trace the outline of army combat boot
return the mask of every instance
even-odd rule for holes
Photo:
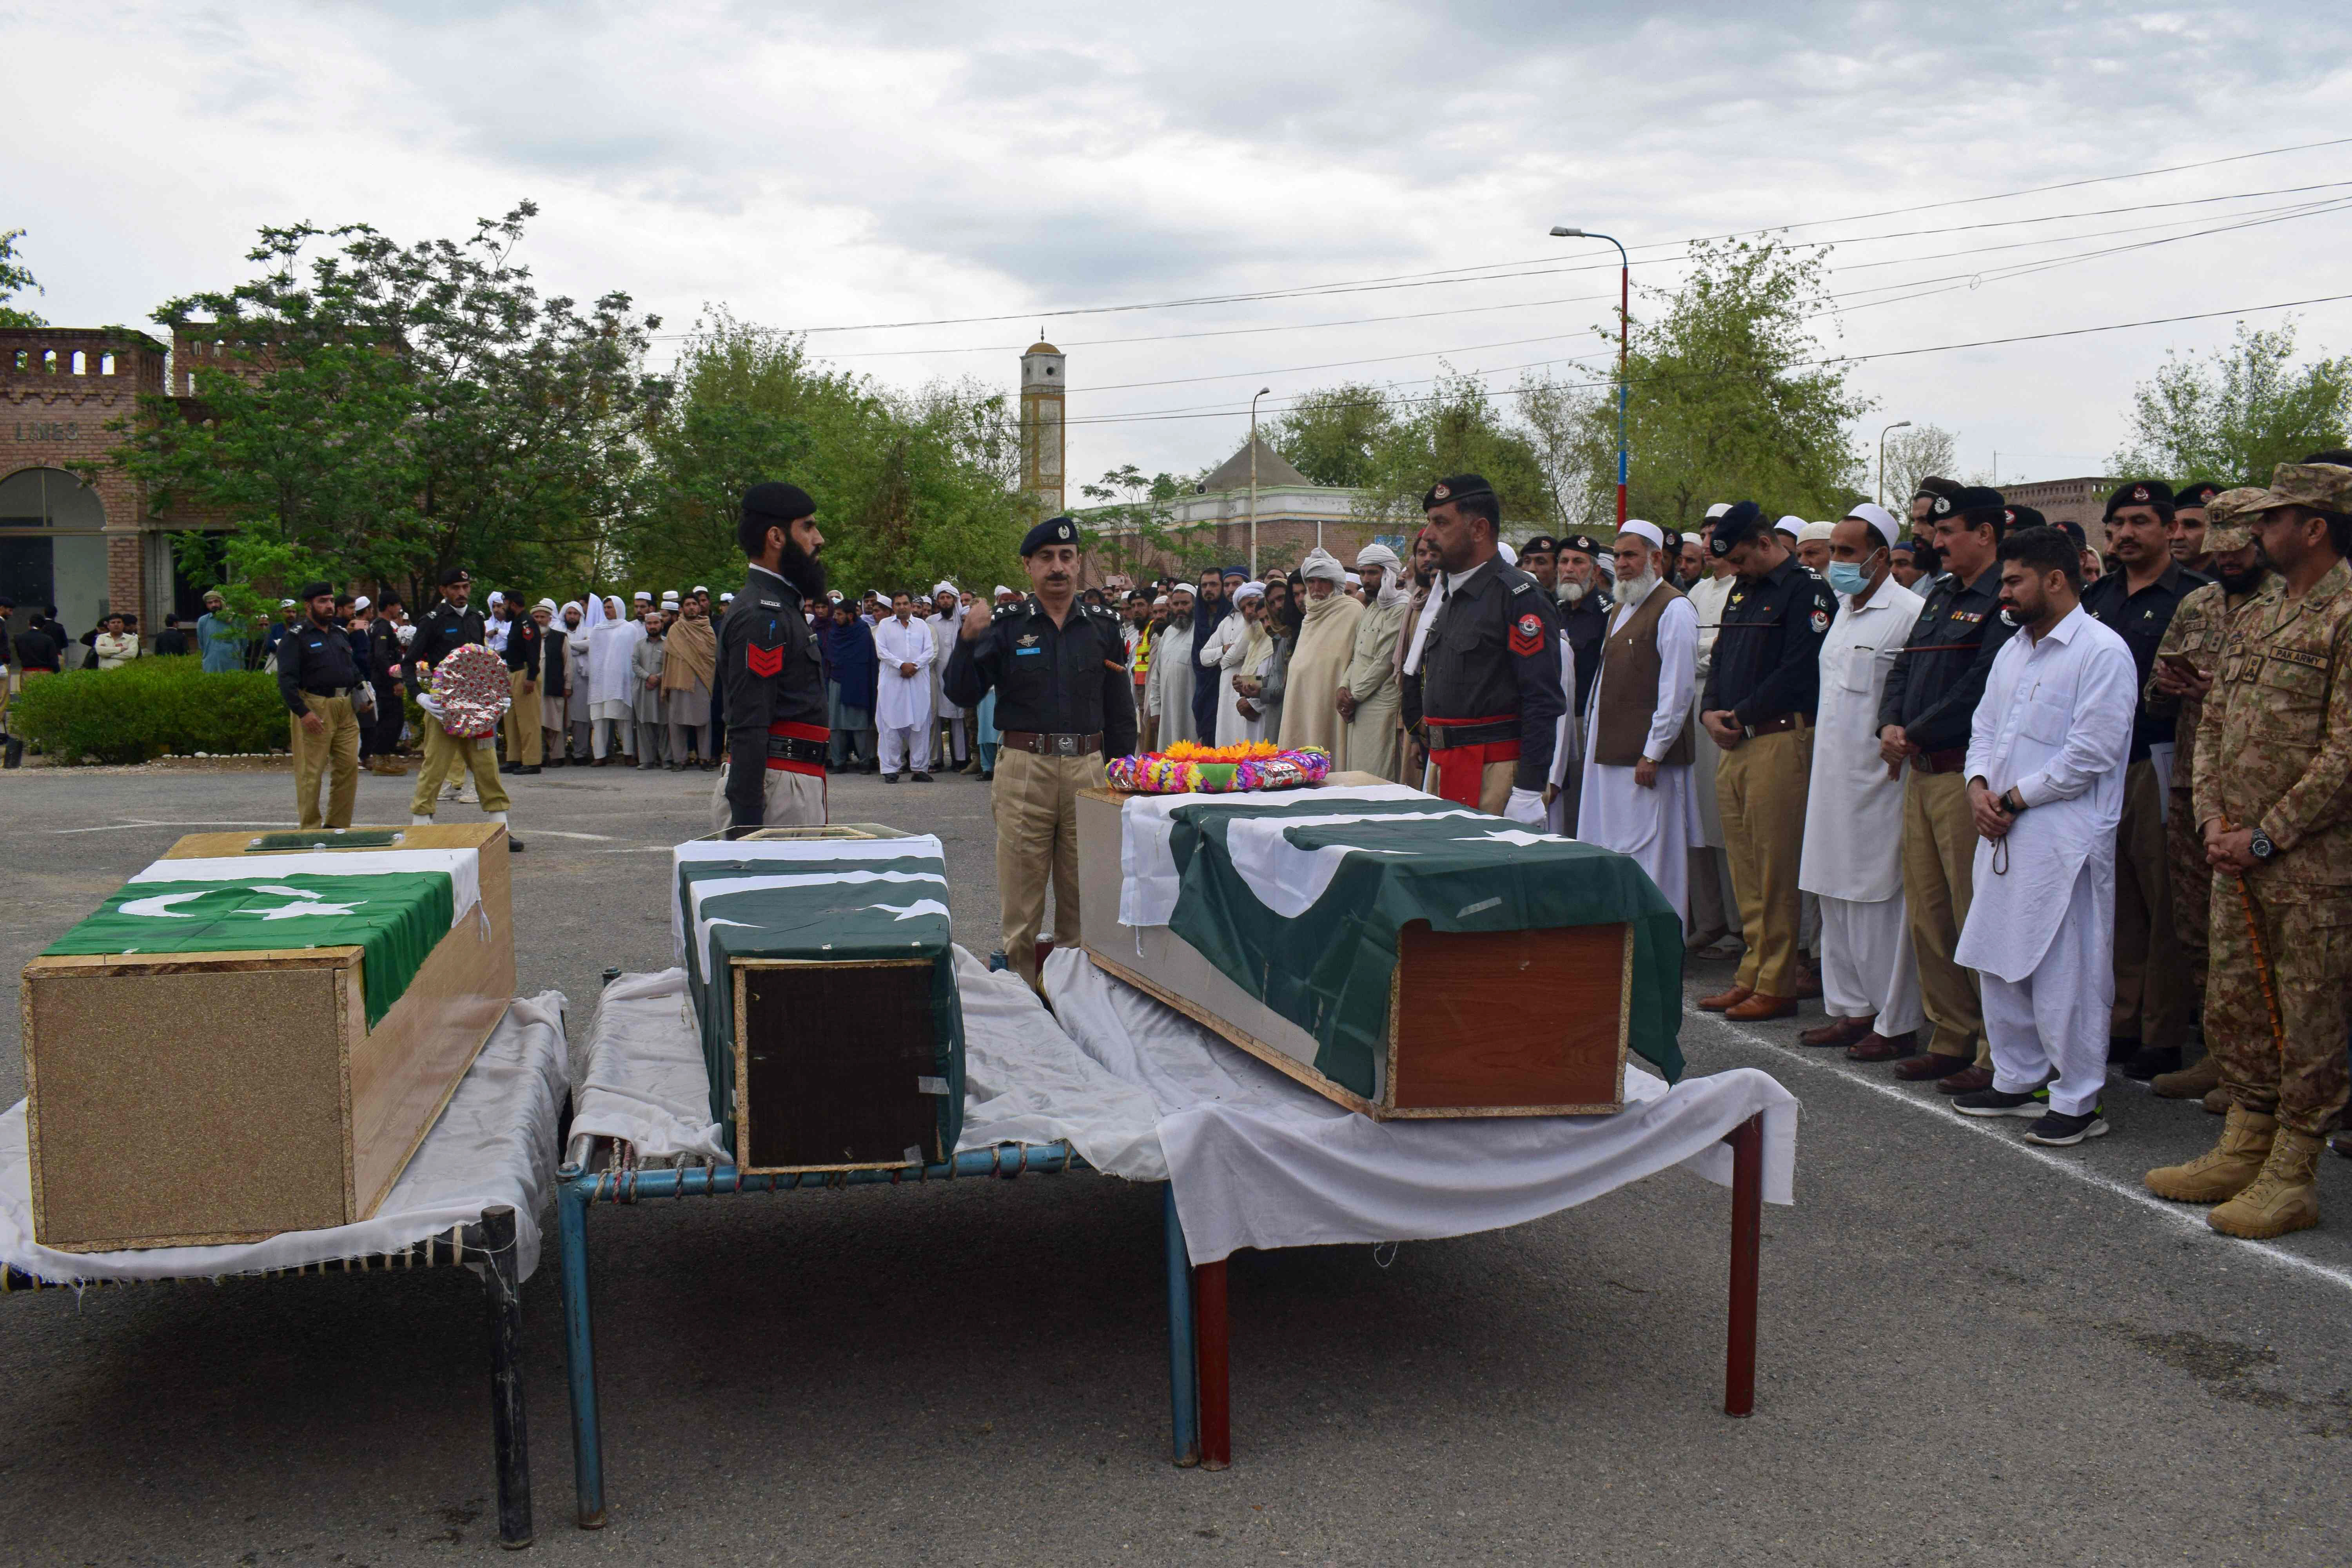
[[[2150,1082],[2151,1090],[2159,1097],[2176,1099],[2200,1099],[2220,1085],[2218,1058],[2210,1051],[2196,1062],[2179,1070],[2158,1074]]]
[[[2146,1187],[2159,1197],[2182,1203],[2216,1204],[2234,1197],[2256,1183],[2273,1149],[2279,1127],[2273,1116],[2251,1111],[2233,1105],[2228,1110],[2221,1139],[2212,1150],[2185,1163],[2151,1170],[2143,1177]]]
[[[2219,1232],[2247,1238],[2269,1238],[2319,1224],[2315,1163],[2324,1145],[2320,1138],[2279,1127],[2262,1173],[2252,1184],[2209,1214],[2209,1224]]]

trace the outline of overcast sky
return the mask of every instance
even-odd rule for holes
[[[2342,207],[2011,277],[2001,270],[2352,198],[2352,144],[1888,217],[1827,221],[2351,136],[2342,50],[2310,47],[2322,9],[2266,3],[2157,11],[2109,5],[1376,4],[1160,6],[381,4],[115,5],[83,0],[0,8],[11,102],[0,212],[47,291],[29,305],[61,325],[140,321],[171,294],[235,281],[258,225],[364,220],[402,239],[457,234],[526,195],[542,205],[524,254],[546,287],[584,296],[620,287],[682,331],[709,301],[754,321],[807,329],[1005,315],[996,322],[814,333],[811,347],[895,385],[970,374],[1014,389],[1018,352],[1040,327],[1070,354],[1071,472],[1202,468],[1239,447],[1257,386],[1282,397],[1352,375],[1423,388],[1442,358],[1505,389],[1531,363],[1604,375],[1614,269],[1540,271],[1615,260],[1607,247],[1545,237],[1554,222],[1612,232],[1634,248],[1636,283],[1671,284],[1686,238],[1790,224],[1797,240],[1829,240],[1843,310],[1824,341],[1857,355],[2267,304],[2352,290],[2342,262],[2352,218]],[[1963,468],[2012,480],[2103,472],[2136,381],[2164,354],[2228,341],[2228,317],[2048,342],[1874,360],[1855,372],[1876,405],[1860,437],[1906,417],[1958,431]],[[1083,308],[1324,285],[1472,267],[1528,275],[1262,301],[1089,314]],[[2352,349],[2352,301],[2300,310],[2305,351]],[[1916,231],[2047,216],[1958,234]]]

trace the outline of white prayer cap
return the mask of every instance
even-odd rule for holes
[[[1170,603],[1169,595],[1162,594],[1151,600],[1151,608],[1166,607]]]
[[[362,611],[370,607],[372,601],[368,596],[361,595],[354,600],[353,607],[354,612]]]
[[[698,584],[693,588],[692,592],[697,595],[706,595],[709,592],[706,585]]]
[[[1498,542],[1498,552],[1507,564],[1516,567],[1518,560],[1517,552],[1509,543]]]
[[[1171,585],[1168,596],[1171,598],[1176,595],[1195,596],[1194,587],[1190,584],[1180,581]]]
[[[280,607],[296,607],[296,600],[289,598],[280,600]]]
[[[649,591],[642,590],[637,590],[633,593],[633,601],[652,602],[652,595]]]
[[[731,603],[735,595],[730,592],[724,592],[719,596],[720,603]]]
[[[551,598],[543,598],[533,607],[545,609],[553,614],[559,610],[557,604]]]
[[[1243,601],[1264,596],[1265,590],[1264,584],[1257,582],[1246,582],[1232,595],[1236,604]]]
[[[1318,546],[1306,556],[1299,568],[1302,576],[1307,579],[1320,579],[1341,584],[1349,575],[1337,559]]]
[[[1818,542],[1827,542],[1834,531],[1834,525],[1827,521],[1810,521],[1803,524],[1798,532],[1797,537],[1800,543]]]
[[[1731,503],[1717,502],[1709,506],[1706,510],[1706,519],[1710,521],[1717,520],[1731,510]]]
[[[1013,589],[999,584],[993,589],[992,594],[995,598],[1016,598],[1020,596]]]
[[[682,602],[678,596],[673,594],[664,595],[661,604],[664,608],[678,608]]]
[[[1801,531],[1806,525],[1806,521],[1793,514],[1789,514],[1781,517],[1774,525],[1775,531],[1788,534],[1792,539],[1801,539]]]
[[[1618,530],[1620,537],[1629,534],[1646,542],[1653,550],[1663,550],[1664,546],[1664,532],[1657,526],[1644,520],[1630,519]]]
[[[1376,542],[1366,545],[1359,552],[1356,561],[1356,567],[1360,571],[1371,567],[1395,567],[1401,564],[1399,558],[1391,549]]]
[[[943,579],[934,584],[929,595],[934,600],[941,593],[954,594],[959,592],[951,582]]]
[[[1880,534],[1887,545],[1891,546],[1900,539],[1897,522],[1886,510],[1872,502],[1862,502],[1852,508],[1846,515],[1851,519],[1857,519],[1864,521]]]

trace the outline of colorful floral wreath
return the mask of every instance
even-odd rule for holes
[[[1270,742],[1257,742],[1216,748],[1180,741],[1165,752],[1110,759],[1105,767],[1110,786],[1125,791],[1151,794],[1225,793],[1299,788],[1321,783],[1329,774],[1330,758],[1327,752],[1311,746],[1287,752]]]
[[[476,738],[495,735],[512,698],[503,658],[482,644],[466,644],[451,651],[431,672],[428,693],[435,700],[428,711],[437,718],[445,731],[453,736]]]

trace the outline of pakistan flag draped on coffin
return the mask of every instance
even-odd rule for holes
[[[960,1136],[964,1089],[961,1011],[954,978],[943,847],[935,837],[691,841],[674,850],[674,927],[705,1049],[714,1118],[743,1170],[849,1168],[935,1162],[951,1155]]]
[[[1407,926],[1424,921],[1433,932],[1511,932],[1627,924],[1633,939],[1626,985],[1626,1045],[1672,1081],[1680,1077],[1682,921],[1631,858],[1433,799],[1336,801],[1312,794],[1178,806],[1171,815],[1169,847],[1181,880],[1168,927],[1243,989],[1313,1037],[1316,1070],[1357,1095],[1373,1098],[1391,1036],[1392,982]],[[1538,1023],[1496,1005],[1489,1026],[1500,1039]]]

